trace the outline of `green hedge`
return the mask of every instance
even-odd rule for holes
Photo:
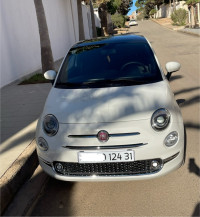
[[[186,25],[187,11],[184,9],[180,9],[176,10],[172,13],[171,18],[173,22],[173,25],[183,26]]]
[[[125,17],[122,15],[117,13],[113,15],[112,14],[111,19],[115,27],[119,27],[120,28],[125,26]]]

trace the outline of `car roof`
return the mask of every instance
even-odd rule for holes
[[[129,43],[136,43],[140,42],[144,43],[148,43],[145,37],[144,36],[136,35],[126,34],[128,35],[119,35],[115,36],[101,37],[88,40],[81,41],[75,44],[72,48],[76,48],[86,46],[101,44],[118,43],[124,43],[122,42]]]

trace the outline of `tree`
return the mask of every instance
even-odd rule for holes
[[[85,39],[84,26],[83,21],[82,6],[82,0],[77,0],[78,17],[79,32],[79,41],[83,40]]]
[[[127,14],[130,10],[133,4],[133,1],[131,0],[121,0],[121,4],[119,6],[118,11],[117,9],[118,13],[120,13],[122,15],[127,15]]]
[[[191,26],[193,29],[196,25],[195,12],[194,13],[196,5],[196,4],[200,2],[200,0],[186,0],[186,3],[184,4],[187,4],[189,9],[190,9],[191,15]]]
[[[34,0],[34,1],[38,23],[39,32],[41,49],[41,54],[42,72],[44,73],[49,70],[54,70],[54,63],[52,51],[51,46],[48,29],[45,13],[43,5],[42,0]]]
[[[95,0],[95,3],[98,7],[99,16],[101,20],[102,35],[105,36],[109,36],[107,26],[108,26],[107,17],[108,13],[112,14],[111,15],[115,14],[117,10],[118,10],[120,6],[123,2],[122,2],[123,0]],[[126,1],[128,0],[125,0]]]
[[[107,6],[107,2],[106,0],[101,3],[99,5],[98,11],[101,22],[101,26],[102,36],[107,36],[109,35],[108,32],[107,26],[108,28],[107,16],[108,10]]]
[[[136,7],[140,7],[139,8],[138,10],[142,12],[145,17],[149,18],[150,17],[150,13],[154,8],[155,10],[155,7],[156,5],[159,10],[159,6],[163,4],[164,0],[137,0],[135,4]]]
[[[89,5],[90,3],[90,10],[91,14],[92,26],[93,38],[96,38],[97,36],[97,32],[95,22],[94,11],[93,7],[92,0],[90,0]]]
[[[92,34],[93,38],[96,38],[97,36],[97,32],[95,22],[94,12],[92,0],[84,0],[85,4],[88,5],[89,5],[90,9],[91,18],[92,24]]]

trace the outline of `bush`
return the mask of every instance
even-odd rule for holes
[[[187,13],[185,9],[179,9],[177,10],[176,10],[172,13],[171,18],[173,22],[173,25],[183,26],[187,24],[186,23]]]
[[[115,26],[120,28],[125,26],[125,20],[124,16],[117,13],[113,15],[112,14],[111,19],[114,25]]]
[[[138,21],[145,19],[146,18],[144,13],[139,13],[141,14],[137,15],[137,20],[140,20]]]
[[[149,15],[153,16],[157,11],[156,9],[152,9],[149,13]]]

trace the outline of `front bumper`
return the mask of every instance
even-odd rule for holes
[[[60,124],[60,128],[58,134],[53,137],[49,137],[44,134],[41,127],[37,131],[36,138],[42,137],[48,141],[49,147],[48,151],[41,151],[37,146],[37,151],[40,164],[44,171],[54,178],[66,181],[110,181],[141,180],[154,178],[162,176],[178,168],[182,165],[184,157],[184,131],[183,124],[178,122],[171,122],[168,128],[161,132],[154,131],[150,124],[150,120],[141,120],[139,121],[112,123],[105,124],[102,126],[98,126],[98,124],[89,124],[85,125],[75,124]],[[156,159],[161,159],[161,168],[156,171],[148,171],[144,173],[138,169],[135,163],[125,165],[124,170],[128,168],[127,173],[119,174],[115,170],[119,165],[101,165],[92,164],[84,166],[82,174],[77,170],[75,170],[75,174],[66,172],[65,174],[60,174],[54,170],[54,166],[55,162],[60,162],[65,164],[68,172],[68,164],[73,167],[79,166],[78,159],[78,154],[80,151],[95,152],[108,151],[119,151],[124,148],[133,150],[135,154],[135,161],[133,162],[139,163],[146,169],[146,164],[143,165],[144,161],[150,161]],[[109,139],[106,143],[100,143],[96,137],[71,137],[71,135],[96,135],[102,128],[112,135],[117,134]],[[177,131],[179,135],[179,140],[173,147],[166,147],[163,142],[168,134],[173,131]],[[105,169],[106,173],[101,174],[97,169],[92,169],[101,166]],[[110,166],[114,168],[110,173],[106,168]],[[133,132],[135,133],[127,136],[127,132]],[[130,169],[136,166],[136,170]]]
[[[41,166],[47,174],[48,174],[54,178],[65,181],[122,181],[139,180],[150,179],[159,177],[167,174],[177,169],[182,165],[184,156],[184,150],[181,150],[181,151],[165,159],[156,159],[160,161],[161,165],[159,169],[157,170],[144,171],[144,172],[140,171],[139,173],[129,173],[128,175],[128,171],[122,174],[110,174],[112,173],[106,174],[104,173],[103,175],[99,173],[95,173],[95,170],[93,171],[90,170],[90,174],[86,173],[78,174],[62,174],[58,172],[56,172],[55,167],[55,162],[48,162],[43,159],[39,157],[39,162]],[[150,162],[155,159],[152,159],[148,160],[144,160],[146,163],[146,161]],[[116,163],[107,163],[110,164],[118,164]],[[136,163],[141,161],[135,161]],[[100,162],[99,165],[101,164]]]

